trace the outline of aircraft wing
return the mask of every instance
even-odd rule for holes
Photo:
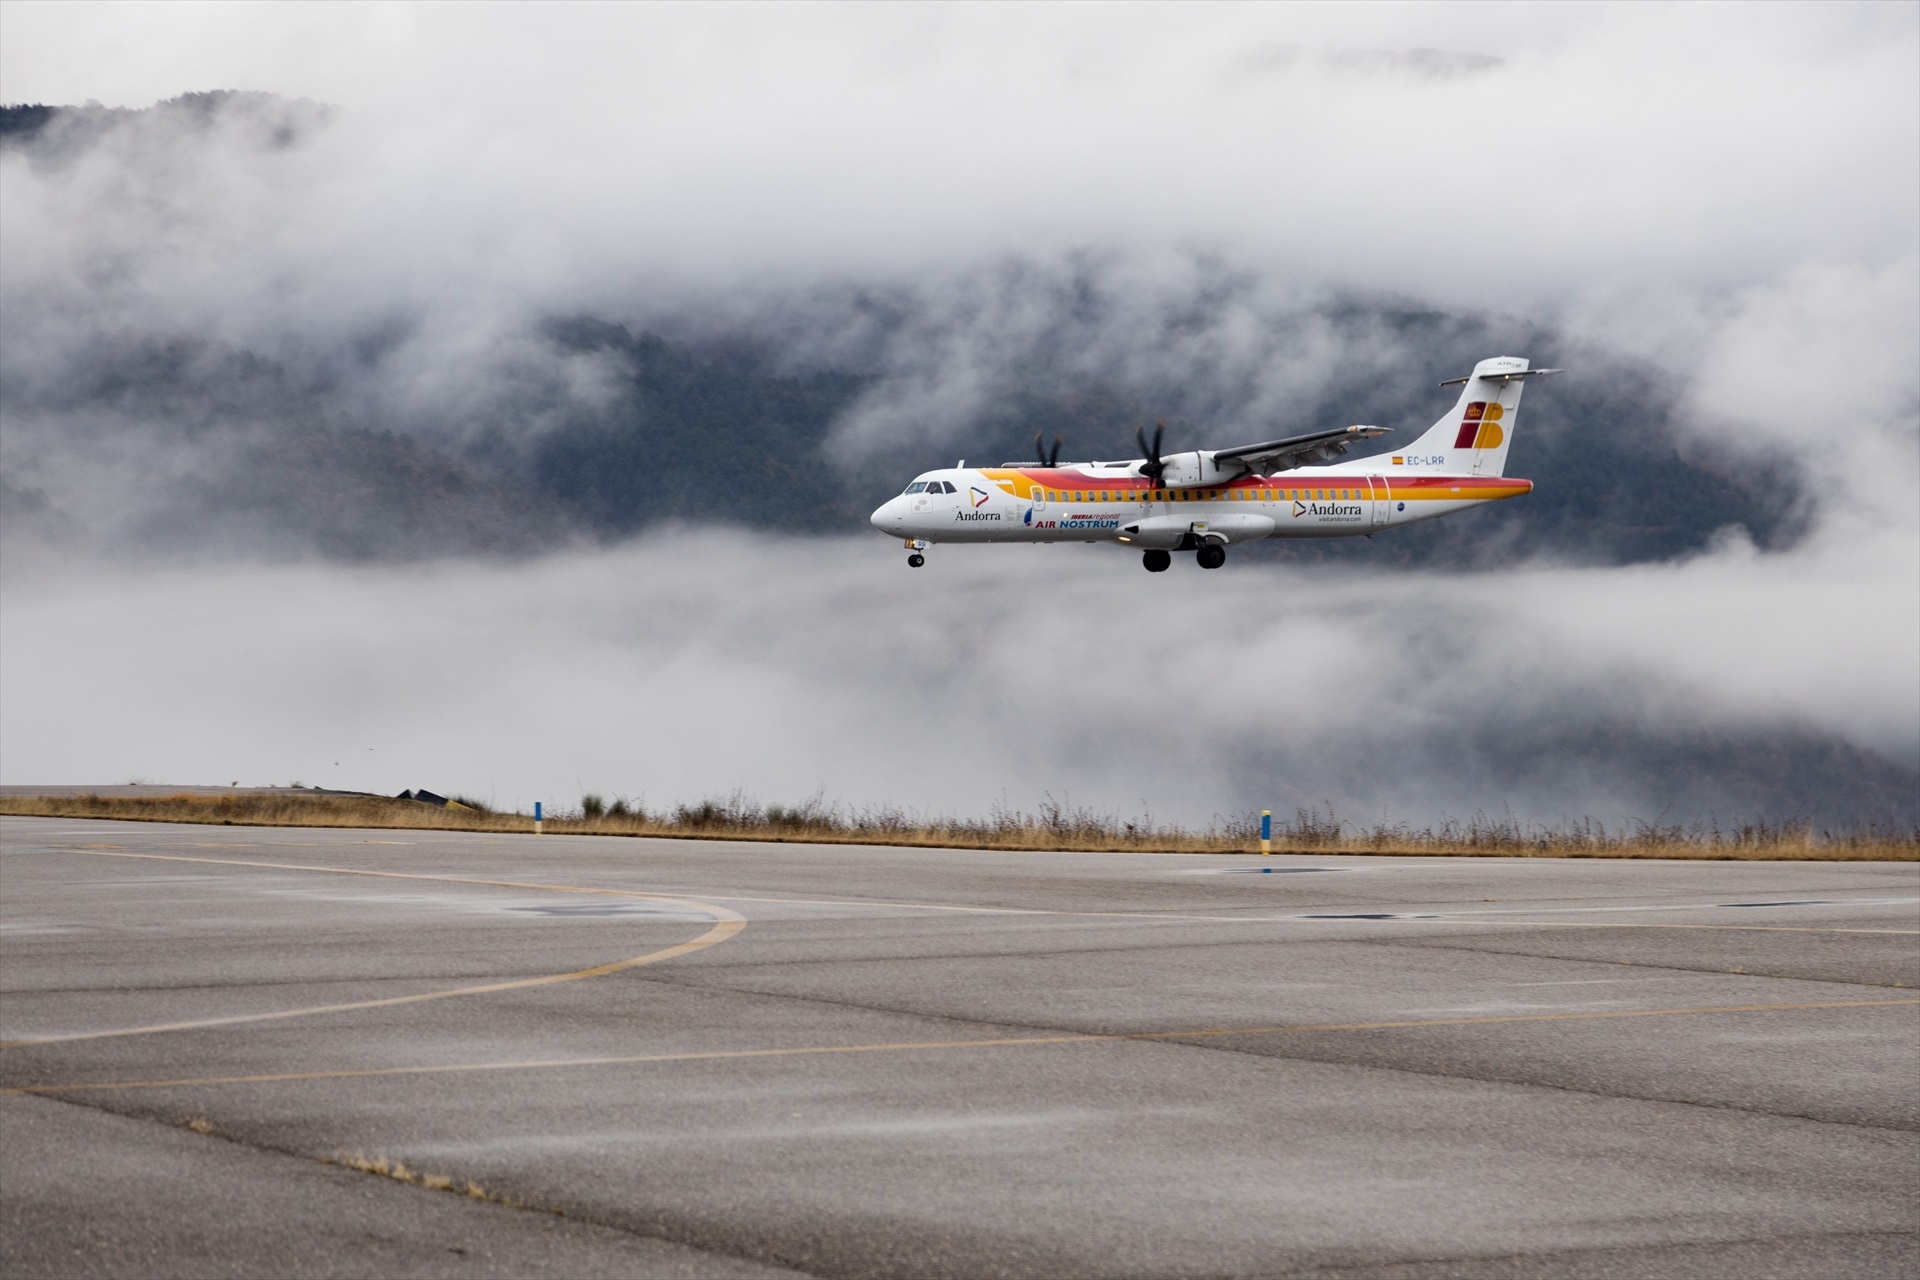
[[[1366,425],[1356,425],[1213,452],[1212,457],[1221,465],[1237,464],[1255,472],[1263,474],[1292,469],[1310,462],[1324,462],[1345,454],[1349,444],[1390,433],[1390,428]]]

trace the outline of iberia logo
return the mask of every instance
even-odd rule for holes
[[[1457,449],[1493,449],[1502,443],[1504,434],[1499,422],[1504,415],[1504,408],[1497,403],[1473,402],[1468,404],[1453,447]]]
[[[989,494],[975,487],[970,487],[969,492],[972,498],[972,506],[977,509],[988,501]]]

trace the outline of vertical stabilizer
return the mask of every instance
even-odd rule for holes
[[[1552,369],[1531,370],[1525,357],[1497,357],[1480,361],[1470,376],[1455,381],[1463,384],[1460,398],[1452,410],[1403,452],[1394,453],[1394,464],[1408,469],[1453,474],[1502,476],[1517,417],[1517,412],[1525,379],[1560,372]]]

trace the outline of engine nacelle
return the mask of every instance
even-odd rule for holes
[[[1167,455],[1163,458],[1164,467],[1159,481],[1164,487],[1178,489],[1211,486],[1228,482],[1244,473],[1245,468],[1235,462],[1223,466],[1216,461],[1213,452],[1191,451],[1183,453]]]

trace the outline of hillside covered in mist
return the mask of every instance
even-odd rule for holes
[[[99,308],[11,342],[0,369],[6,431],[0,494],[8,535],[32,543],[146,552],[376,560],[521,553],[625,537],[663,521],[730,524],[798,534],[864,533],[866,514],[916,471],[961,457],[991,464],[1029,456],[1035,432],[1065,437],[1070,458],[1134,456],[1133,428],[1166,419],[1175,447],[1220,446],[1352,422],[1380,423],[1410,440],[1452,403],[1434,384],[1488,355],[1518,353],[1571,372],[1528,393],[1509,467],[1539,486],[1527,500],[1359,544],[1261,545],[1254,553],[1281,558],[1482,567],[1538,558],[1604,565],[1666,559],[1700,550],[1721,530],[1738,526],[1761,546],[1785,545],[1801,526],[1805,500],[1786,468],[1686,438],[1673,419],[1680,390],[1634,362],[1501,317],[1441,312],[1392,299],[1313,294],[1274,300],[1226,267],[1201,262],[1142,309],[1120,265],[1092,256],[1049,268],[1015,260],[939,291],[914,282],[660,301],[636,296],[604,311],[525,315],[503,360],[456,373],[465,385],[441,403],[413,388],[435,318],[397,309],[249,342],[220,319],[118,311],[110,277],[90,291]],[[261,94],[191,94],[144,111],[14,105],[0,110],[0,152],[38,177],[104,200],[138,187],[159,234],[222,193],[206,176],[217,160],[260,178],[328,125],[329,109]],[[1260,347],[1224,359],[1207,339],[1256,321]]]

